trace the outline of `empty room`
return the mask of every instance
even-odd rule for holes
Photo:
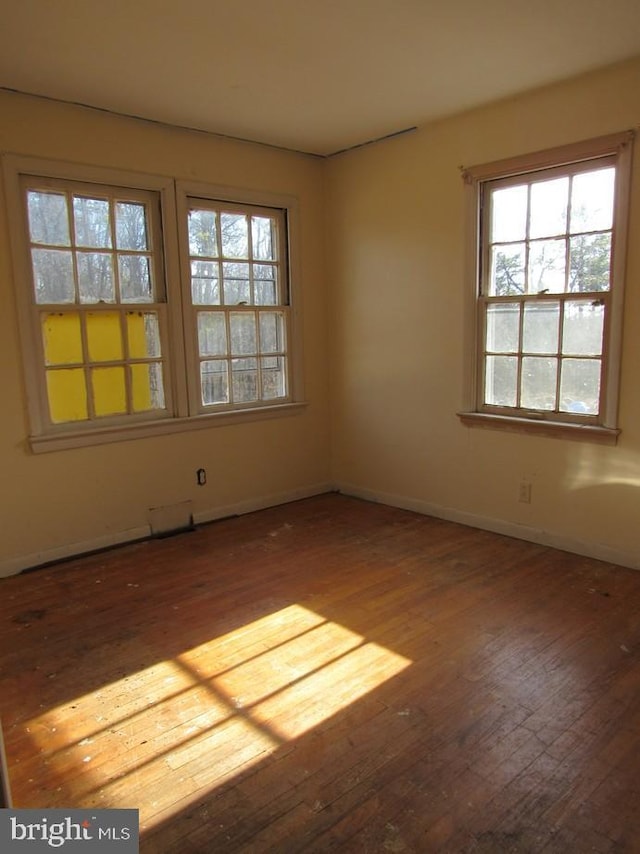
[[[421,0],[113,2],[24,0],[5,11],[0,36],[0,368],[5,399],[0,420],[0,708],[3,812],[34,816],[43,841],[47,816],[76,809],[89,817],[135,810],[141,852],[546,852],[640,852],[640,205],[640,9],[636,0],[433,4]],[[2,851],[29,850],[29,840],[1,838]]]

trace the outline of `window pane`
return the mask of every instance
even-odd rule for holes
[[[231,353],[235,355],[253,354],[257,353],[256,321],[255,315],[251,312],[231,313],[229,318],[231,342]]]
[[[199,312],[197,320],[198,328],[198,346],[200,356],[213,356],[226,355],[228,351],[227,344],[227,336],[225,318],[224,314],[217,312]]]
[[[525,243],[507,246],[493,246],[492,250],[489,292],[489,296],[511,296],[520,295],[525,292],[525,264],[526,250]]]
[[[93,395],[94,409],[96,416],[105,416],[125,413],[127,409],[124,367],[106,367],[104,368],[96,368],[91,371],[91,378]]]
[[[525,240],[526,234],[527,210],[527,200],[528,190],[527,185],[521,185],[492,191],[492,215],[491,242],[504,242]]]
[[[149,248],[145,205],[139,203],[125,202],[119,202],[115,204],[116,224],[116,242],[117,248],[126,250],[143,251]]]
[[[547,353],[556,354],[558,349],[560,308],[559,302],[543,302],[534,304],[526,303],[524,310],[523,333],[523,352],[530,353]]]
[[[259,318],[260,340],[260,352],[265,354],[283,352],[285,348],[284,343],[284,329],[283,318],[280,313],[272,312],[261,312]]]
[[[113,262],[111,254],[101,253],[78,253],[76,257],[77,264],[79,297],[81,303],[115,302],[115,287],[113,269]]]
[[[192,301],[194,305],[219,305],[221,300],[220,295],[219,272],[219,267],[217,262],[192,260],[191,265],[191,271]]]
[[[122,338],[119,313],[114,312],[97,312],[86,314],[86,329],[89,357],[90,361],[117,361],[123,358]]]
[[[594,415],[598,414],[599,405],[601,364],[599,360],[564,359],[562,364],[561,385],[560,390],[561,402],[560,407],[561,411]]]
[[[260,359],[261,367],[262,398],[266,400],[281,398],[286,396],[286,378],[285,361],[284,357],[276,356]]]
[[[155,313],[143,312],[128,312],[126,318],[128,351],[129,357],[133,359],[156,358],[161,357],[161,345],[158,318]]]
[[[162,366],[158,363],[150,363],[146,364],[135,364],[130,366],[133,410],[137,412],[164,409],[165,403],[162,372]]]
[[[604,230],[612,228],[615,178],[615,167],[610,167],[576,175],[573,179],[573,185],[571,199],[571,232]]]
[[[224,290],[224,300],[225,304],[229,305],[250,304],[251,298],[249,276],[249,264],[226,262],[223,266]]]
[[[110,225],[109,204],[107,200],[89,198],[74,196],[73,203],[75,230],[75,242],[79,247],[108,248],[112,247]]]
[[[556,398],[557,359],[553,358],[529,357],[524,357],[522,366],[521,395],[521,406],[529,409],[548,410],[555,410]]]
[[[77,369],[50,370],[46,373],[47,389],[50,416],[52,423],[63,423],[84,420],[88,419],[87,398],[84,370],[78,367]]]
[[[203,405],[207,405],[225,403],[229,403],[229,389],[227,364],[226,360],[202,361],[200,368],[201,374],[201,383],[202,401]]]
[[[272,265],[255,264],[253,268],[254,278],[254,303],[257,305],[274,305],[278,304],[276,281],[276,267]]]
[[[83,354],[80,318],[77,313],[50,313],[41,317],[45,361],[46,365],[55,365],[83,363]]]
[[[67,200],[65,195],[56,193],[29,191],[27,195],[30,242],[60,246],[70,246],[69,223],[68,219]]]
[[[275,254],[274,225],[273,220],[269,217],[260,217],[254,216],[251,221],[252,229],[252,241],[253,257],[257,260],[275,260]]]
[[[611,233],[594,235],[581,235],[570,239],[570,258],[569,291],[574,292],[593,292],[610,290],[611,238]]]
[[[125,303],[140,302],[152,302],[153,298],[150,265],[150,260],[149,256],[125,255],[119,255],[118,259],[120,282],[120,290],[121,302]]]
[[[247,218],[244,214],[225,213],[221,213],[220,219],[222,246],[222,255],[231,258],[249,258],[248,243],[248,223]]]
[[[531,187],[530,238],[548,237],[565,234],[567,226],[567,215],[569,184],[568,176],[557,179],[533,183]]]
[[[528,275],[528,293],[548,292],[553,293],[563,293],[565,289],[566,247],[566,240],[553,240],[535,241],[530,244]]]
[[[72,257],[72,252],[63,250],[32,249],[32,262],[34,281],[35,297],[37,304],[66,304],[75,302],[75,286]]]
[[[512,356],[487,356],[485,364],[485,403],[490,405],[515,407],[517,403],[517,358]]]
[[[189,243],[189,251],[192,256],[203,256],[214,257],[218,256],[216,228],[216,219],[217,215],[216,211],[192,209],[189,213],[188,221]]]
[[[579,302],[566,302],[564,308],[563,344],[562,349],[563,354],[580,355],[593,355],[598,356],[602,354],[602,348],[604,325],[604,305],[581,301]]]
[[[257,388],[257,360],[254,358],[250,359],[233,359],[231,363],[232,377],[232,390],[234,403],[247,403],[258,399]]]
[[[487,306],[486,327],[486,351],[501,353],[511,353],[518,352],[520,332],[519,328],[520,320],[520,305],[511,303],[495,303]]]
[[[151,401],[153,409],[163,409],[166,407],[162,366],[160,363],[154,363],[149,365],[149,380],[151,395]]]

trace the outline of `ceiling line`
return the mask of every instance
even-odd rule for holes
[[[70,100],[0,85],[0,92],[5,92],[85,109],[113,116],[147,123],[169,129],[189,131],[225,140],[260,146],[306,157],[325,159],[341,152],[335,152],[328,154],[324,154],[298,149],[276,144],[209,130],[187,125],[182,125],[129,113],[120,112],[112,109],[93,105],[78,101]],[[360,145],[368,145],[368,142]]]
[[[396,131],[359,143],[354,144],[330,153],[330,154],[324,156],[328,159],[339,155],[348,152],[371,145],[398,137],[416,131],[419,126],[411,126],[406,128]]]

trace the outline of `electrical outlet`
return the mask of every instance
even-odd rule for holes
[[[206,470],[203,468],[199,468],[196,473],[197,484],[200,486],[205,486],[207,478],[206,477]]]
[[[521,481],[519,485],[518,496],[518,502],[527,504],[531,503],[532,484],[527,481]]]

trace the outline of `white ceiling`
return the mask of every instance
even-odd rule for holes
[[[4,0],[0,25],[0,86],[174,124],[325,155],[499,98],[640,54],[640,0],[181,0]]]

